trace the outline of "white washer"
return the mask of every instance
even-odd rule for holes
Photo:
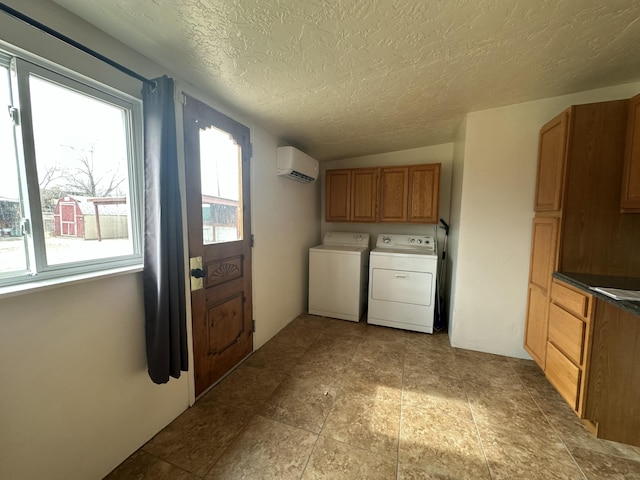
[[[324,236],[322,245],[312,247],[309,251],[309,313],[313,314],[358,322],[363,315],[367,294],[368,267],[369,255],[369,233],[333,232],[327,232]]]
[[[436,298],[436,277],[438,260],[434,237],[413,235],[382,234],[378,236],[376,246],[370,253],[369,280],[369,295],[367,323],[433,334],[434,313]]]

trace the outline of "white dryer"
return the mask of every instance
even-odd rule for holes
[[[427,333],[433,333],[434,314],[436,298],[436,280],[438,260],[434,237],[411,235],[382,234],[377,237],[376,247],[370,252],[369,283],[369,295],[367,323]]]
[[[333,232],[327,232],[324,236],[322,245],[312,247],[309,251],[309,297],[308,312],[313,314],[358,322],[363,315],[367,296],[368,265],[369,259],[369,233]]]

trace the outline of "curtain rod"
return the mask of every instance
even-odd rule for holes
[[[126,67],[78,42],[24,14],[10,7],[3,3],[0,3],[0,10],[15,18],[24,22],[31,26],[52,36],[74,47],[95,58],[140,81],[153,87],[156,87],[156,82],[146,78]]]

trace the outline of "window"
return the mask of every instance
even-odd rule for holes
[[[133,265],[141,262],[140,195],[139,135],[141,122],[141,106],[139,101],[75,74],[35,64],[0,52],[0,207],[0,285],[4,285]]]

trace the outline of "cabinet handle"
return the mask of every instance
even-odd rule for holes
[[[395,277],[398,278],[406,279],[407,277],[407,275],[405,274],[395,274]]]

